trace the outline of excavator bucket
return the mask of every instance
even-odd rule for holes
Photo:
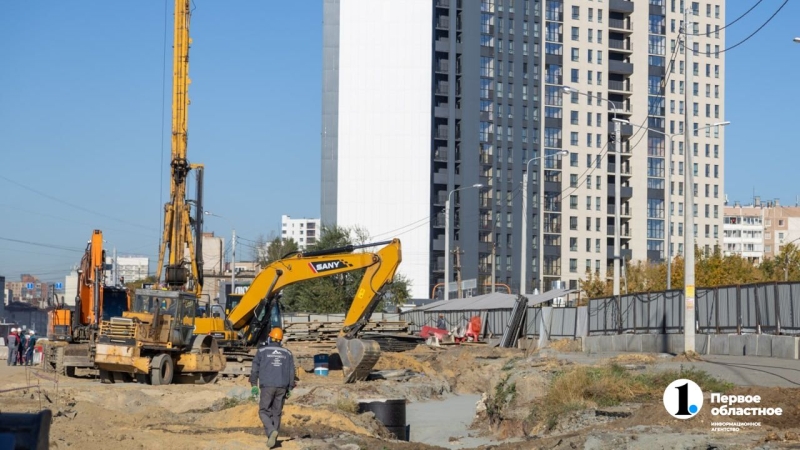
[[[372,369],[377,363],[380,356],[380,347],[376,341],[339,337],[337,340],[337,347],[343,367],[345,383],[366,380]]]

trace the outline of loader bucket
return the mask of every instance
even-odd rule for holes
[[[380,347],[376,341],[339,337],[337,340],[337,347],[342,364],[346,383],[366,380],[372,369],[376,364],[380,356]]]

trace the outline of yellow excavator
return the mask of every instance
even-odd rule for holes
[[[225,310],[221,305],[212,305],[210,317],[196,319],[195,334],[214,336],[226,355],[231,372],[225,373],[235,373],[235,363],[250,359],[250,351],[265,340],[272,327],[281,325],[280,310],[277,300],[282,290],[288,286],[302,281],[366,269],[353,301],[346,315],[337,340],[337,347],[342,363],[346,382],[365,380],[380,356],[380,347],[376,341],[357,339],[357,335],[365,326],[384,293],[386,286],[392,282],[402,258],[400,239],[388,241],[292,254],[272,263],[258,274],[248,289],[226,317]],[[385,245],[376,252],[352,253],[358,249],[372,247]]]
[[[203,165],[190,164],[187,159],[188,122],[189,50],[190,0],[175,0],[174,29],[171,170],[170,200],[165,206],[163,238],[160,246],[157,274],[161,289],[136,289],[131,311],[102,322],[97,342],[95,362],[100,370],[100,379],[108,383],[121,376],[135,376],[139,381],[157,385],[171,383],[177,375],[193,375],[199,383],[208,382],[225,368],[225,360],[213,335],[194,335],[195,318],[202,289],[202,221]],[[196,197],[192,202],[186,198],[188,179],[192,170],[196,176]],[[194,221],[190,218],[194,204]],[[162,268],[166,268],[162,283]]]

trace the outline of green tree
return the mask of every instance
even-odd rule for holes
[[[793,244],[788,244],[781,247],[780,253],[772,258],[766,259],[760,264],[759,269],[762,274],[764,280],[771,281],[800,281],[800,249]]]
[[[293,238],[283,239],[280,237],[276,237],[267,244],[261,242],[263,237],[258,237],[256,245],[257,260],[262,268],[282,258],[291,253],[299,251],[299,247]]]
[[[132,292],[136,289],[140,289],[145,284],[157,283],[158,280],[156,279],[155,275],[151,275],[144,278],[146,279],[130,282],[125,283],[125,287]]]

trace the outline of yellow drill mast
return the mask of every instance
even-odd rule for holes
[[[190,39],[189,34],[190,12],[190,0],[175,0],[174,28],[172,121],[170,201],[165,206],[164,227],[157,270],[157,279],[160,283],[162,268],[166,267],[164,283],[169,289],[194,291],[198,296],[202,290],[202,262],[197,259],[202,257],[201,247],[202,233],[202,180],[203,166],[199,164],[190,164],[186,158],[187,150],[188,108],[189,104],[188,91],[190,80],[188,75]],[[189,172],[194,169],[197,175],[197,195],[195,209],[195,233],[193,236],[190,216],[190,203],[186,199],[187,180]],[[165,256],[168,251],[170,257],[165,265]],[[188,261],[185,255],[188,250]]]

